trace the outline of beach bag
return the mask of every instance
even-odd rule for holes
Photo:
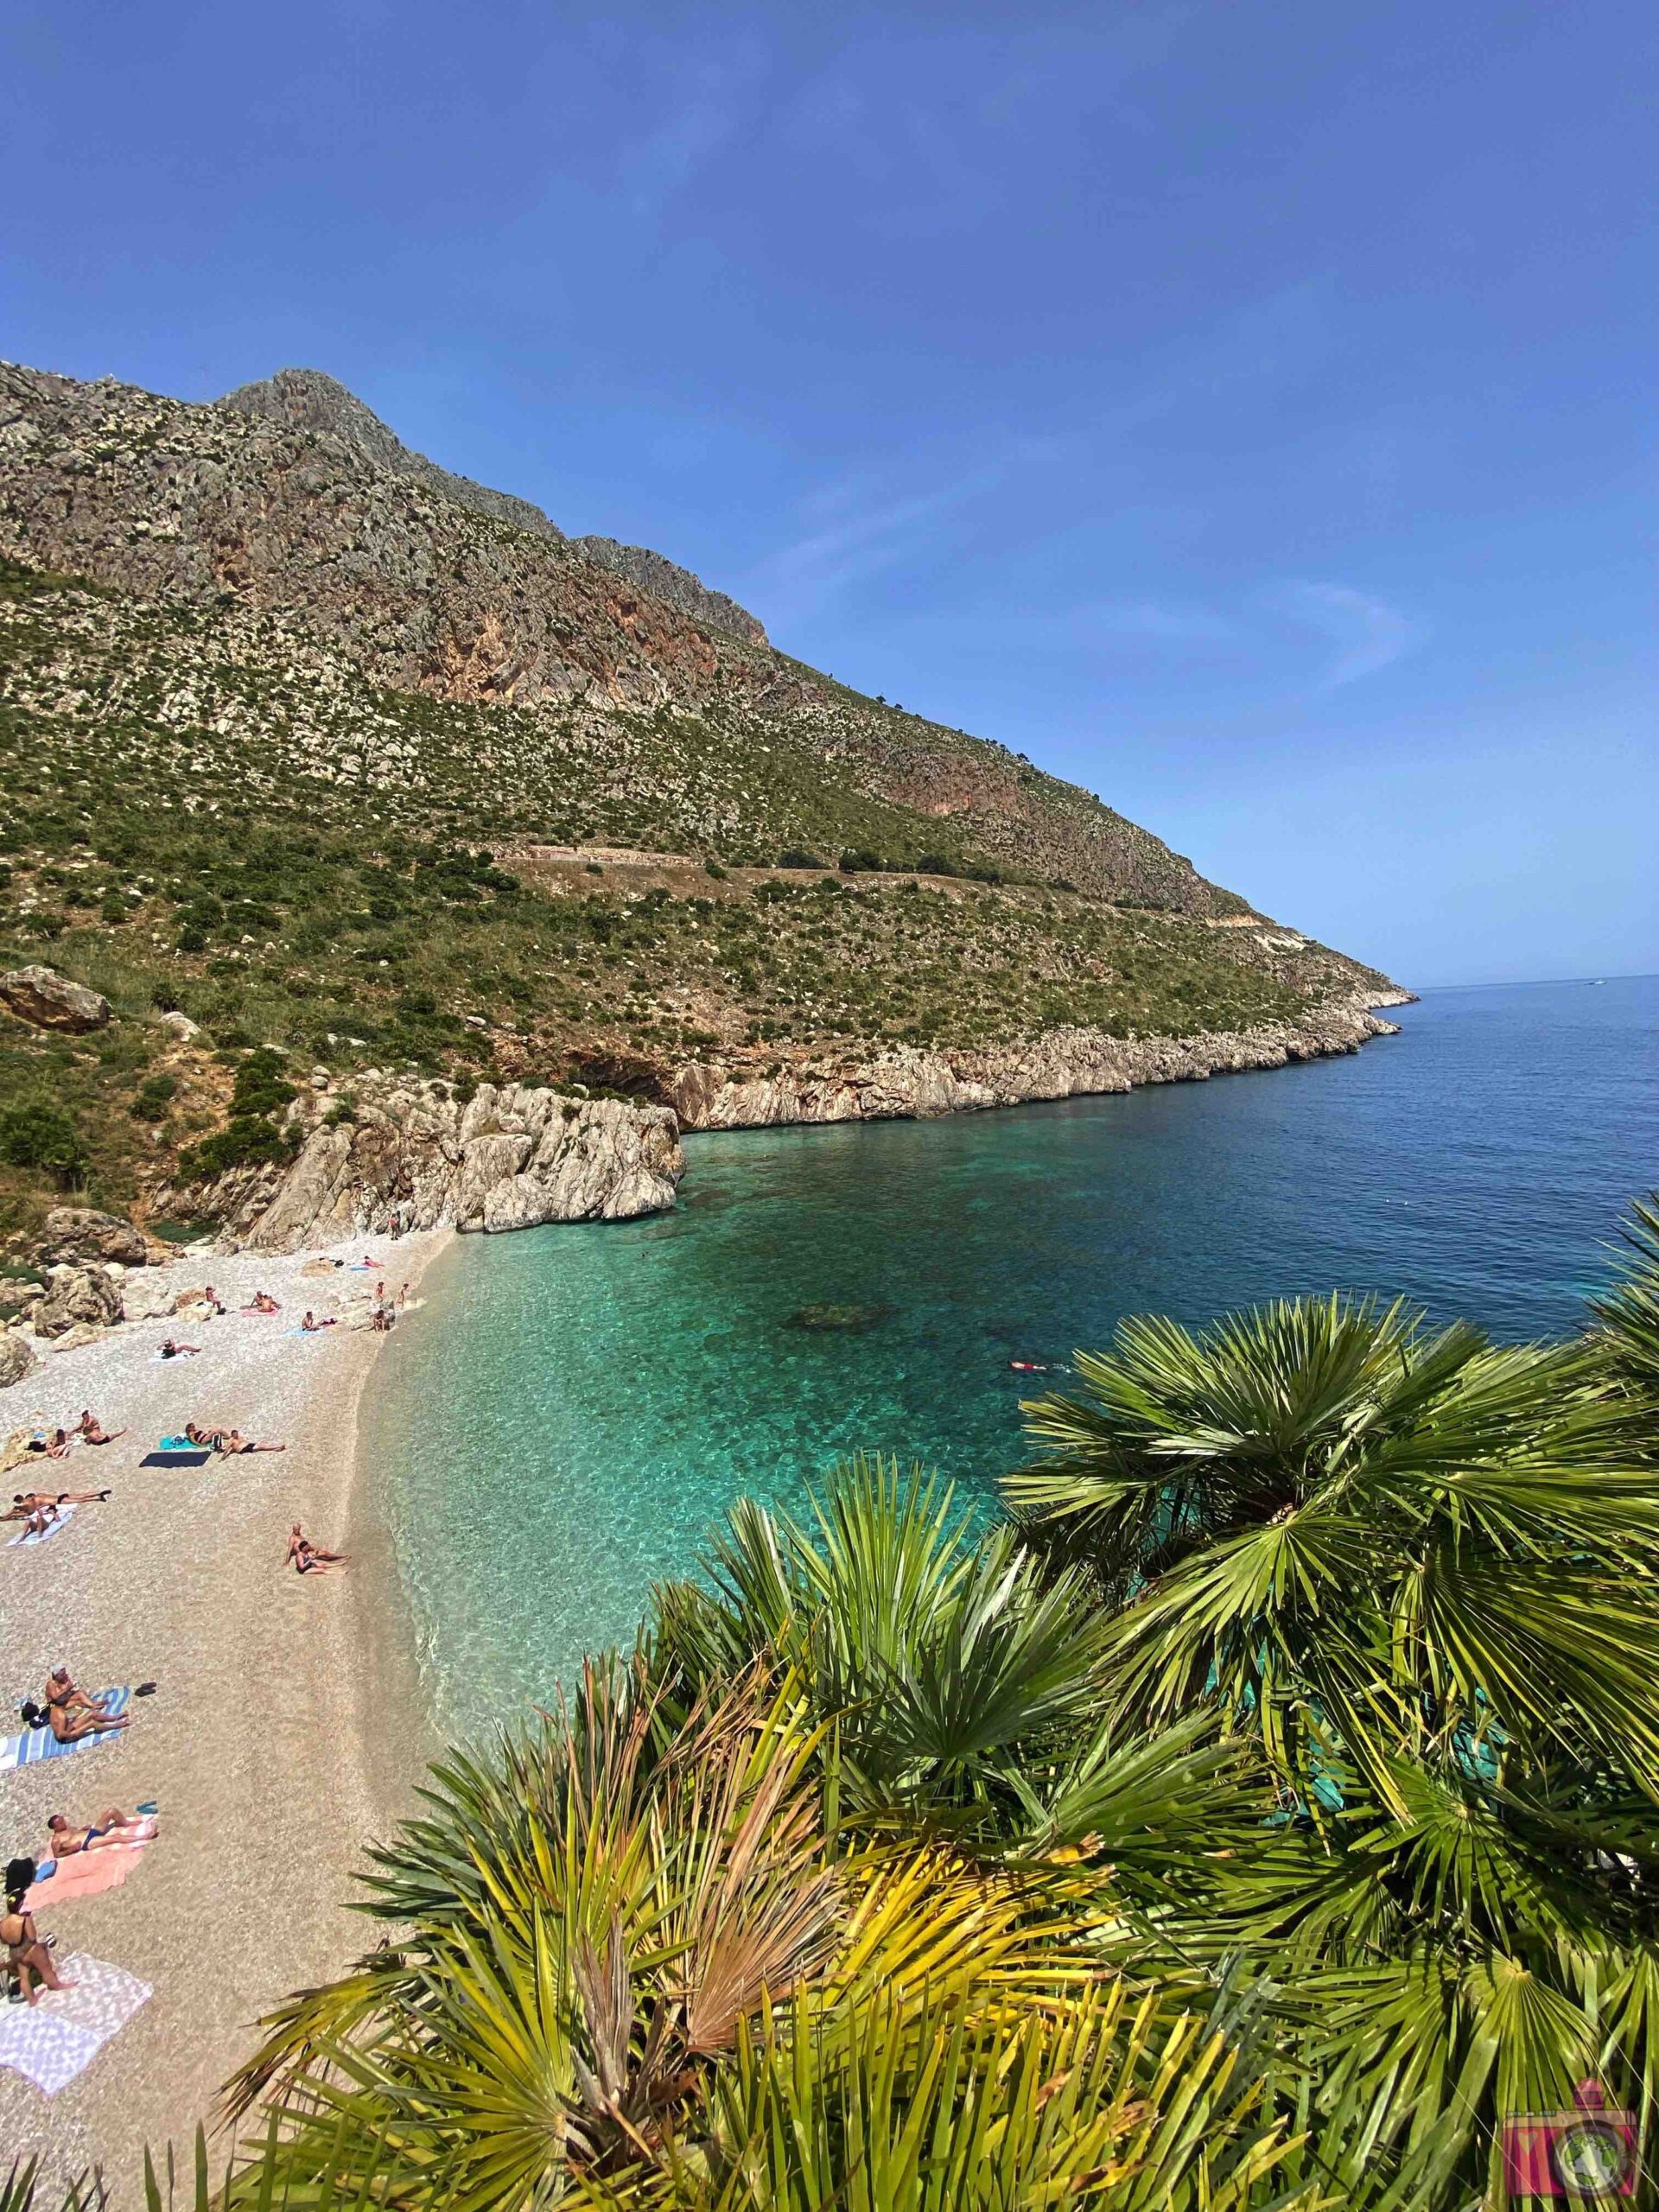
[[[4,1878],[4,1889],[7,1898],[17,1897],[27,1891],[35,1880],[37,1874],[37,1863],[32,1857],[22,1855],[11,1859],[7,1865]]]
[[[48,1726],[48,1713],[34,1699],[26,1699],[22,1701],[19,1710],[25,1727],[29,1729],[36,1729]]]

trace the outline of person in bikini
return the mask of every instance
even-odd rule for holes
[[[336,1554],[315,1546],[304,1535],[301,1523],[296,1522],[292,1527],[287,1549],[286,1560],[292,1562],[298,1574],[319,1572],[327,1572],[348,1563],[349,1555]]]
[[[107,1432],[89,1410],[83,1409],[75,1432],[88,1445],[99,1446],[111,1443],[129,1432],[124,1428],[113,1432]]]
[[[16,1974],[24,1999],[32,2007],[38,2000],[39,1986],[55,1992],[76,1986],[60,1978],[47,1945],[41,1939],[32,1915],[23,1909],[23,1890],[8,1895],[6,1911],[0,1917],[0,1942],[6,1948],[9,1963]]]
[[[181,1357],[196,1356],[200,1351],[199,1347],[178,1343],[169,1337],[164,1340],[160,1351],[159,1357],[168,1360]]]
[[[198,1448],[218,1452],[225,1447],[226,1431],[218,1427],[207,1428],[191,1421],[186,1423],[183,1433],[191,1444]]]
[[[50,1851],[54,1859],[60,1860],[100,1848],[135,1841],[134,1830],[154,1828],[153,1816],[143,1816],[111,1807],[100,1814],[95,1823],[79,1828],[73,1827],[67,1816],[60,1813],[49,1816],[46,1824],[51,1835]]]
[[[46,1684],[45,1697],[48,1723],[55,1740],[69,1743],[103,1731],[124,1729],[130,1724],[130,1715],[112,1716],[99,1700],[79,1689],[72,1681],[67,1669],[60,1667],[53,1670]]]

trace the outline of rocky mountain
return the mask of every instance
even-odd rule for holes
[[[264,380],[238,387],[217,404],[283,428],[334,440],[353,448],[377,467],[411,479],[454,505],[557,543],[571,543],[583,554],[696,621],[713,625],[756,645],[769,642],[760,622],[725,594],[708,588],[695,574],[649,549],[623,544],[606,536],[585,536],[570,540],[537,505],[454,474],[406,448],[372,411],[338,381],[321,372],[289,367]]]
[[[82,1185],[122,1205],[229,1204],[238,1173],[281,1185],[303,1135],[302,1213],[320,1169],[397,1161],[362,1205],[426,1209],[455,1164],[437,1099],[537,1093],[620,1100],[691,1127],[962,1109],[1350,1050],[1379,1027],[1363,1010],[1400,996],[1386,977],[1264,918],[1098,799],[1007,751],[852,692],[706,611],[695,581],[651,553],[567,539],[537,509],[438,470],[328,378],[290,371],[207,407],[6,367],[0,392],[0,969],[52,969],[106,996],[112,1019],[85,1039],[0,1013],[0,1220]],[[562,1153],[507,1208],[602,1205]],[[412,1082],[427,1102],[405,1142],[363,1134],[391,1124]],[[327,1085],[327,1127],[296,1120],[297,1090]]]

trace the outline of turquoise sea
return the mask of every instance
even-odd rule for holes
[[[1584,1294],[1605,1279],[1617,1216],[1629,1196],[1659,1182],[1659,977],[1435,992],[1398,1014],[1403,1033],[1349,1058],[1115,1096],[931,1122],[692,1136],[680,1207],[647,1221],[458,1240],[429,1273],[427,1308],[393,1338],[365,1428],[365,1450],[407,1588],[423,1670],[439,1724],[466,1734],[480,1721],[479,1684],[495,1710],[550,1696],[584,1650],[630,1637],[652,1580],[685,1571],[730,1502],[747,1492],[798,1512],[820,1471],[861,1446],[936,1464],[977,1497],[1021,1456],[1018,1400],[1033,1387],[1007,1364],[1101,1344],[1122,1314],[1155,1308],[1195,1323],[1250,1300],[1325,1287],[1408,1295],[1440,1319],[1462,1313],[1509,1339],[1572,1330]],[[786,1325],[795,1309],[820,1301],[890,1308],[863,1334],[815,1334]]]

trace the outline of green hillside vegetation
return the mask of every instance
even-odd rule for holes
[[[0,1132],[0,1172],[15,1207],[59,1183],[126,1205],[222,1122],[238,1056],[257,1046],[287,1054],[300,1072],[405,1064],[454,1081],[502,1074],[650,1095],[661,1071],[700,1056],[765,1072],[790,1053],[852,1052],[899,1044],[974,1047],[1077,1023],[1124,1037],[1233,1028],[1288,1015],[1377,978],[1319,947],[1096,899],[1011,871],[957,823],[871,798],[783,733],[680,712],[580,717],[458,706],[378,690],[298,632],[233,611],[154,605],[9,566],[0,573],[0,749],[10,765],[0,819],[0,966],[43,961],[105,993],[124,1020],[91,1039],[48,1039],[9,1020],[0,1027],[0,1082],[8,1098],[49,1104],[69,1122],[73,1163],[45,1169]],[[520,855],[536,841],[689,854],[694,864],[642,889],[626,870],[575,868],[558,880]],[[180,1009],[206,1033],[189,1048],[152,1017]]]

